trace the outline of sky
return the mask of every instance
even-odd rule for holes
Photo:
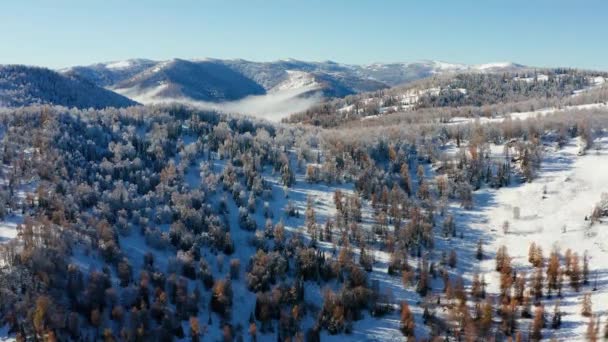
[[[0,5],[0,64],[26,64],[57,68],[133,58],[146,58],[160,60],[175,58],[240,58],[258,61],[269,61],[290,58],[312,61],[332,61],[355,64],[433,60],[471,64],[506,61],[541,67],[560,66],[608,70],[608,1],[604,0],[501,0],[458,1],[361,0],[197,0],[1,0]]]

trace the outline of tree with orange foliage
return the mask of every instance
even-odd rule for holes
[[[534,319],[532,323],[532,331],[530,335],[530,339],[533,341],[540,341],[542,338],[542,329],[544,326],[544,309],[542,305],[541,305],[536,308]]]
[[[583,297],[582,305],[581,314],[586,317],[591,317],[592,313],[592,308],[591,295],[590,293],[586,293]]]
[[[570,274],[570,283],[572,287],[576,292],[580,291],[581,281],[581,273],[579,263],[579,258],[577,253],[576,252],[572,254],[570,262],[571,267]]]
[[[589,317],[589,322],[587,328],[586,335],[587,341],[592,342],[597,342],[598,340],[598,325],[595,320],[593,316]]]
[[[547,287],[549,298],[551,295],[553,290],[557,290],[558,280],[560,269],[559,255],[557,251],[553,251],[550,255],[549,261],[546,272],[547,278]]]
[[[191,316],[189,320],[190,328],[190,333],[192,342],[196,342],[200,341],[200,332],[201,334],[199,322],[196,316]]]
[[[46,296],[41,296],[36,299],[36,305],[33,317],[33,322],[34,328],[38,334],[42,334],[45,331],[48,320],[49,312],[49,308],[51,307],[52,303],[50,298]]]
[[[401,304],[401,317],[400,328],[403,334],[408,337],[413,337],[415,332],[415,327],[414,316],[409,307],[408,303],[404,301]]]
[[[252,341],[255,342],[257,341],[257,327],[255,323],[256,322],[252,322],[249,327],[249,331],[248,331]]]

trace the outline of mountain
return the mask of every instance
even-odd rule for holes
[[[607,72],[558,68],[554,69],[533,69],[510,63],[493,63],[473,66],[443,65],[434,74],[428,69],[424,72],[433,75],[429,77],[381,91],[364,92],[348,97],[326,99],[302,112],[293,114],[287,121],[294,123],[307,123],[327,127],[334,127],[347,122],[393,114],[397,115],[426,110],[422,115],[428,115],[429,111],[436,113],[443,112],[447,118],[450,107],[456,112],[477,113],[478,116],[501,112],[514,111],[517,104],[517,111],[527,111],[536,106],[560,107],[562,102],[571,103],[573,97],[579,97],[579,104],[594,103],[603,96],[600,91],[608,78]],[[401,65],[368,67],[374,72],[389,73],[385,69],[405,70]],[[396,78],[405,74],[394,73]],[[482,106],[484,112],[476,110]],[[581,94],[587,99],[580,99]]]
[[[340,97],[361,92],[377,90],[389,87],[386,83],[381,80],[375,80],[366,75],[357,73],[357,66],[342,64],[331,61],[319,62],[311,62],[301,61],[293,59],[281,60],[273,62],[253,62],[240,59],[241,60],[226,60],[222,62],[228,66],[246,75],[260,84],[267,90],[271,90],[281,84],[285,87],[286,81],[293,77],[294,72],[304,75],[305,74],[317,84],[319,90],[321,90],[325,96],[332,97],[336,96]],[[297,89],[297,84],[293,84],[292,89]]]
[[[76,76],[87,79],[100,86],[104,87],[108,87],[132,77],[141,72],[157,64],[158,62],[146,59],[131,59],[127,60],[104,63],[99,63],[87,66],[77,66],[65,69],[59,71],[65,74]]]
[[[326,97],[340,97],[361,92],[383,89],[389,86],[385,83],[357,73],[356,67],[330,62],[306,62],[295,60],[284,60],[273,62],[253,62],[240,59],[232,60],[207,59],[203,60],[189,60],[177,59],[155,62],[143,59],[129,60],[74,67],[61,71],[68,75],[75,75],[139,101],[146,103],[175,99],[182,99],[211,102],[221,102],[237,100],[250,96],[278,93],[280,90],[293,92],[298,96],[306,96],[319,93]]]
[[[240,59],[223,60],[219,59],[154,61],[146,59],[133,59],[70,68],[61,71],[65,74],[87,79],[98,85],[115,91],[137,101],[144,103],[174,101],[196,101],[220,103],[263,95],[274,96],[278,94],[301,98],[317,95],[328,98],[344,96],[383,89],[412,82],[432,75],[462,72],[480,72],[484,73],[522,70],[526,67],[512,63],[495,63],[471,66],[434,61],[424,61],[412,63],[378,63],[367,65],[353,65],[337,63],[332,61],[316,62],[309,62],[292,59],[280,60],[272,62],[257,62]]]
[[[325,99],[339,99],[347,96],[384,90],[389,91],[393,88],[437,75],[468,73],[484,74],[526,71],[527,67],[512,63],[494,63],[475,65],[454,64],[436,61],[423,61],[412,63],[378,63],[367,65],[340,64],[332,61],[312,62],[289,59],[267,62],[258,62],[241,59],[175,59],[164,61],[156,61],[148,59],[130,59],[82,66],[76,66],[56,71],[43,68],[13,65],[0,67],[0,106],[20,106],[34,104],[52,104],[82,108],[124,107],[139,104],[178,102],[192,104],[204,109],[263,117],[269,120],[279,120],[290,114],[305,111]]]
[[[404,63],[387,63],[389,64],[378,63],[357,67],[356,71],[362,76],[380,81],[390,86],[394,86],[406,84],[421,79],[440,74],[459,73],[495,73],[524,71],[530,68],[519,64],[508,62],[493,63],[474,65],[456,64],[437,61],[420,61],[422,62]]]
[[[114,84],[111,88],[117,92],[133,98],[140,98],[144,101],[149,98],[189,99],[188,100],[216,102],[237,100],[252,95],[261,95],[265,93],[265,89],[261,85],[221,63],[212,60],[196,61],[190,61],[179,59],[159,63],[129,78]]]
[[[7,107],[14,107],[35,104],[49,104],[60,105],[68,107],[87,108],[124,107],[137,104],[136,102],[99,86],[90,80],[73,75],[60,73],[44,68],[19,65],[0,66],[0,106]]]

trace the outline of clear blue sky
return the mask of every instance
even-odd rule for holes
[[[348,63],[392,62],[431,59],[472,64],[495,61],[512,61],[535,66],[567,66],[608,70],[608,0],[602,0],[500,0],[459,1],[353,0],[252,0],[232,1],[140,0],[1,0],[0,5],[0,64],[15,63],[38,65],[56,68],[65,66],[138,57],[155,59],[216,57],[221,58],[241,58],[264,61],[291,57],[306,60],[331,60]]]

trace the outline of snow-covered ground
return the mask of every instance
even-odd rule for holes
[[[3,326],[0,326],[0,342],[11,342],[16,340],[15,338],[9,335],[9,326],[7,325]]]
[[[482,124],[489,123],[498,123],[503,121],[508,117],[514,120],[517,119],[522,120],[554,114],[572,110],[604,109],[608,108],[608,103],[593,103],[591,104],[584,104],[580,105],[566,106],[559,108],[551,107],[553,108],[546,108],[533,111],[523,112],[514,112],[502,116],[492,117],[481,117],[477,118],[465,117],[456,117],[452,118],[448,125],[453,125],[468,124],[477,121]]]
[[[18,233],[17,226],[23,222],[23,212],[17,208],[21,207],[26,200],[36,200],[35,192],[38,182],[35,178],[29,180],[21,181],[13,187],[14,197],[17,210],[13,210],[9,208],[6,209],[6,216],[0,220],[0,244],[8,241],[16,237]],[[7,175],[11,172],[11,168],[6,166],[2,166],[0,181],[0,188],[8,189],[9,185],[9,181]],[[25,151],[25,154],[28,158],[32,156],[32,151]]]
[[[293,70],[286,70],[287,78],[272,88],[267,92],[272,93],[288,90],[297,90],[302,92],[306,92],[321,89],[321,84],[317,82],[314,76],[310,73],[301,71]]]
[[[558,151],[554,146],[547,146],[537,178],[530,183],[515,183],[509,187],[498,189],[483,188],[474,193],[475,208],[467,211],[454,204],[449,209],[456,216],[458,229],[465,235],[463,239],[437,239],[435,255],[457,247],[459,263],[455,272],[469,279],[476,270],[485,275],[489,293],[497,294],[500,280],[494,269],[494,252],[502,245],[506,245],[516,268],[529,271],[528,250],[530,243],[534,242],[542,247],[546,258],[552,249],[558,247],[562,254],[569,248],[581,256],[587,251],[590,259],[591,283],[597,275],[598,289],[592,296],[594,313],[604,315],[608,312],[608,224],[597,224],[590,227],[585,218],[608,189],[608,136],[599,137],[586,155],[579,155],[579,143],[575,139]],[[289,189],[287,199],[278,175],[266,168],[262,174],[272,188],[272,199],[269,203],[275,224],[282,217],[287,231],[306,234],[303,228],[307,196],[313,196],[316,220],[320,227],[336,214],[333,198],[334,191],[338,189],[347,194],[353,194],[354,190],[352,183],[333,185],[306,182],[302,168],[297,172],[295,185]],[[209,252],[204,254],[216,278],[223,278],[228,272],[230,258],[238,258],[241,264],[239,279],[232,282],[234,296],[232,323],[246,324],[255,305],[255,295],[245,287],[245,268],[255,250],[250,241],[254,233],[239,229],[238,209],[231,196],[227,196],[228,218],[231,235],[237,248],[234,255],[223,259]],[[416,319],[416,335],[419,339],[428,335],[427,327],[422,323],[421,305],[413,305],[422,300],[412,287],[404,287],[400,277],[386,274],[390,255],[371,244],[369,252],[374,254],[375,261],[372,272],[368,274],[370,280],[378,282],[380,293],[389,294],[395,304],[404,301],[409,302]],[[405,340],[399,329],[399,314],[397,310],[380,318],[372,318],[366,311],[362,320],[354,322],[352,335],[328,335],[326,331],[322,332],[322,341],[352,340],[361,341],[393,341]],[[565,283],[566,295],[561,301],[562,309],[566,314],[562,329],[556,332],[545,328],[544,337],[553,336],[560,340],[582,340],[586,329],[587,318],[580,315],[582,294],[591,290],[593,285],[585,286],[581,292],[575,295]],[[165,271],[172,252],[155,250],[147,245],[141,236],[135,231],[128,236],[120,236],[121,248],[133,263],[135,276],[144,254],[149,251],[154,254],[156,267]],[[73,259],[83,270],[103,267],[97,254],[88,255],[83,249],[75,248]],[[320,307],[322,303],[322,289],[313,282],[306,282],[305,300]],[[12,239],[19,216],[9,216],[0,225],[0,243],[4,234]],[[368,202],[362,201],[362,230],[371,231],[373,213]],[[201,184],[198,176],[198,163],[186,169],[186,180],[193,190]],[[487,257],[480,263],[474,261],[475,245],[479,237],[483,240]],[[214,327],[206,337],[212,340],[220,340],[221,329],[216,329],[220,318],[212,314]],[[300,217],[286,217],[284,209],[291,200],[301,213]],[[260,230],[266,220],[262,214],[262,201],[258,200],[255,219]],[[23,198],[35,189],[35,181],[22,185],[18,193]],[[551,109],[527,113],[514,113],[519,119],[552,113]],[[311,327],[315,318],[311,314],[302,321],[302,329]],[[186,134],[181,138],[186,146],[195,143],[196,137]],[[219,174],[225,165],[224,161],[214,160],[214,171]],[[276,340],[275,332],[258,336],[260,341]],[[201,309],[199,322],[207,322],[210,313]],[[320,247],[329,253],[334,246],[319,241]],[[505,234],[501,228],[505,220],[510,221],[510,231]],[[491,146],[492,154],[500,155],[502,146]],[[519,207],[521,212],[519,220],[513,217],[514,207]],[[191,290],[199,281],[191,280],[188,285]],[[546,311],[550,313],[553,305],[547,304]],[[409,264],[414,265],[417,259],[411,258]],[[184,330],[188,331],[187,322],[183,322]],[[431,168],[427,166],[427,173],[432,176]],[[113,282],[118,281],[113,270]],[[0,341],[4,335],[0,326]],[[212,200],[219,200],[220,192]],[[448,151],[456,149],[450,144]],[[599,104],[586,106],[607,106]]]
[[[133,64],[134,63],[130,60],[122,60],[120,61],[111,62],[107,64],[106,63],[106,68],[111,69],[125,69],[131,67]]]
[[[597,76],[593,78],[592,78],[590,86],[586,88],[579,90],[574,91],[574,92],[573,96],[577,96],[581,94],[589,91],[595,89],[597,89],[603,86],[606,82],[606,78],[602,76]]]
[[[473,69],[482,71],[487,70],[495,69],[506,68],[514,66],[514,63],[510,62],[495,62],[493,63],[488,63],[475,65],[474,64]]]
[[[608,192],[608,136],[596,140],[594,147],[584,156],[578,156],[578,143],[574,140],[559,151],[550,146],[545,153],[538,177],[530,183],[517,184],[497,190],[485,188],[474,193],[475,209],[468,211],[455,206],[451,207],[457,214],[458,224],[464,227],[468,233],[481,238],[489,255],[487,259],[470,271],[485,274],[489,293],[499,293],[500,276],[495,270],[494,252],[501,246],[506,246],[516,268],[531,271],[530,265],[527,259],[529,246],[533,242],[542,247],[545,259],[554,248],[559,248],[562,256],[568,248],[577,253],[582,260],[583,253],[588,252],[591,273],[589,285],[583,287],[580,293],[573,292],[566,280],[564,286],[566,296],[561,300],[562,310],[565,314],[562,328],[556,331],[546,328],[542,334],[546,337],[553,336],[560,340],[584,340],[588,319],[581,315],[581,301],[584,293],[591,291],[597,278],[598,290],[592,292],[593,311],[597,315],[601,315],[603,324],[608,307],[608,224],[589,225],[589,221],[585,221],[601,198],[602,193]],[[503,221],[510,221],[509,233],[505,234],[502,229]],[[549,301],[545,306],[547,313],[551,315],[554,301]],[[513,210],[520,207],[520,219],[514,219]],[[473,258],[474,250],[469,250],[469,258]]]
[[[168,84],[161,83],[154,87],[149,89],[143,90],[137,86],[126,88],[122,88],[110,89],[122,95],[130,98],[140,103],[147,104],[155,103],[160,102],[159,94],[168,88]]]
[[[3,243],[7,241],[16,237],[18,232],[17,231],[17,225],[23,223],[23,217],[20,215],[12,214],[4,218],[0,223],[0,243]]]
[[[316,221],[321,228],[328,219],[334,219],[336,212],[333,198],[335,190],[339,190],[345,195],[354,195],[354,188],[352,183],[330,186],[320,183],[310,183],[305,181],[304,174],[300,173],[296,176],[297,182],[289,191],[289,198],[300,212],[300,218],[285,217],[283,213],[288,200],[280,198],[269,205],[281,209],[277,211],[284,219],[286,230],[293,232],[297,231],[307,237],[304,226],[304,213],[306,209],[307,196],[313,196]],[[416,337],[428,336],[427,328],[422,321],[422,309],[416,303],[422,299],[412,287],[404,288],[401,277],[388,275],[387,271],[390,254],[371,245],[368,252],[373,253],[375,261],[372,272],[368,273],[369,281],[378,281],[379,293],[389,295],[396,305],[403,301],[407,301],[416,319]],[[398,308],[394,311],[380,318],[376,317],[371,317],[367,311],[363,312],[364,316],[362,320],[353,322],[353,335],[346,335],[347,340],[358,341],[395,341],[404,340],[404,336],[399,329],[400,321]],[[323,301],[322,290],[318,285],[307,282],[305,300],[314,303],[320,307]],[[372,209],[368,201],[362,201],[362,221],[360,225],[363,231],[372,232]],[[322,330],[321,341],[341,341],[345,340],[345,335],[331,335]],[[276,178],[268,178],[272,183],[276,193],[282,193],[282,187]],[[332,251],[332,244],[319,242],[319,246],[328,252]],[[410,265],[415,265],[415,259],[410,259]],[[357,256],[360,249],[354,248],[354,252]]]

